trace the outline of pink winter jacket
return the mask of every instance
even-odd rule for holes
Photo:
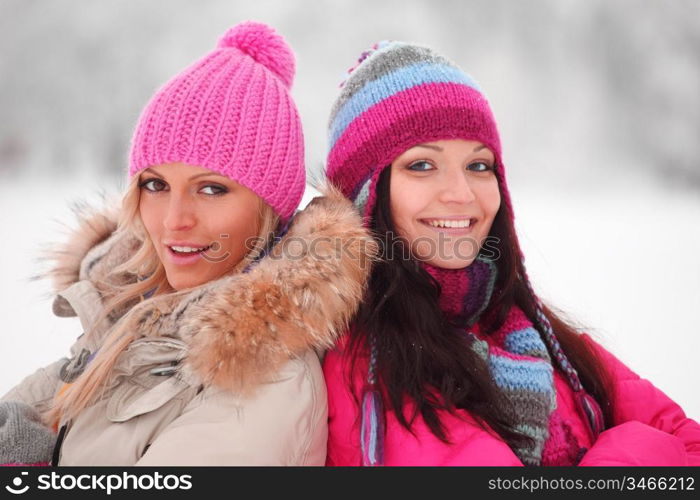
[[[681,408],[647,380],[641,378],[586,334],[586,339],[593,344],[606,364],[614,381],[614,426],[604,431],[593,444],[586,426],[574,406],[573,393],[563,376],[556,370],[554,378],[560,415],[569,420],[573,431],[581,444],[589,449],[580,462],[581,466],[671,466],[700,465],[700,424],[686,416]],[[483,430],[466,411],[460,410],[455,416],[443,411],[441,417],[452,444],[445,444],[433,435],[419,415],[414,422],[411,433],[401,426],[391,411],[386,416],[386,430],[384,446],[385,465],[410,466],[420,465],[431,466],[519,466],[523,465],[507,444],[493,433]],[[328,391],[329,429],[327,465],[344,466],[361,465],[358,408],[347,384],[348,363],[340,346],[326,355],[323,368]],[[357,376],[353,382],[359,388],[362,382]]]

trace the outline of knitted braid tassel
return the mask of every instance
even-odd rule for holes
[[[536,305],[536,317],[543,338],[550,349],[559,366],[565,374],[574,392],[574,397],[580,412],[586,417],[593,440],[597,439],[598,435],[604,430],[604,420],[602,410],[597,401],[589,394],[585,390],[575,369],[571,364],[562,349],[560,344],[555,335],[552,326],[545,314],[543,304],[534,291],[523,265],[522,273],[525,284]],[[520,258],[524,263],[524,256]]]
[[[381,395],[377,386],[375,373],[377,353],[376,352],[376,344],[374,340],[372,342],[367,384],[364,390],[362,402],[361,424],[360,435],[362,458],[362,466],[380,466],[384,464],[384,431],[385,427],[384,414]]]

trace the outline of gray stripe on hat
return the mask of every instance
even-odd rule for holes
[[[332,107],[329,124],[333,122],[337,113],[349,99],[369,82],[376,80],[389,73],[403,67],[423,62],[439,63],[458,68],[456,64],[447,58],[439,54],[429,47],[399,42],[394,43],[373,53],[350,74],[343,87],[339,96]]]

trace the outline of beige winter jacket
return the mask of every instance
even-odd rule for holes
[[[324,465],[326,452],[327,420],[326,392],[318,354],[331,345],[357,308],[376,248],[351,204],[336,192],[330,190],[324,198],[316,198],[295,220],[283,240],[249,272],[225,277],[201,286],[162,310],[140,310],[136,338],[118,359],[103,397],[69,422],[60,422],[65,431],[59,446],[59,465]],[[59,316],[78,315],[85,332],[94,324],[109,286],[131,277],[110,275],[109,271],[133,252],[139,243],[116,231],[115,215],[102,214],[85,221],[61,253],[63,257],[53,272],[58,293],[53,310]],[[30,375],[1,399],[25,401],[43,412],[63,385],[77,378],[114,325],[126,317],[120,314],[105,320],[94,335],[81,335],[71,349],[71,359],[64,358]]]

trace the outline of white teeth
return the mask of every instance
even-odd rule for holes
[[[184,253],[190,253],[199,252],[203,250],[208,247],[206,247],[196,248],[184,246],[171,246],[170,248],[177,252]]]
[[[433,219],[428,221],[429,224],[434,227],[460,228],[468,228],[470,225],[471,219],[461,220],[437,220]]]

